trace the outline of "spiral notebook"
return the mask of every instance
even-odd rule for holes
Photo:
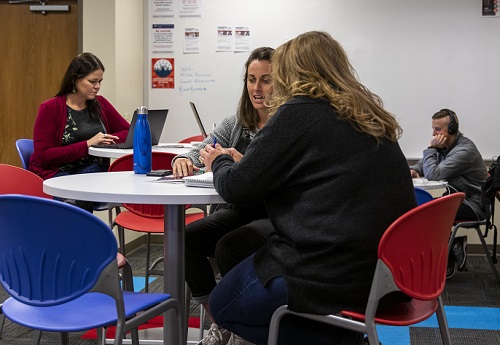
[[[213,177],[213,173],[211,172],[207,172],[205,173],[200,175],[196,175],[185,177],[182,179],[185,183],[186,186],[193,187],[195,187],[214,188]]]

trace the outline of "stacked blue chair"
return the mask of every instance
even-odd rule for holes
[[[23,138],[16,141],[16,148],[19,154],[23,168],[28,170],[30,158],[34,150],[34,143],[32,139],[27,139]],[[95,211],[108,211],[109,223],[111,227],[113,217],[112,213],[113,207],[117,215],[120,211],[119,204],[110,204],[103,202],[95,202],[93,209]]]
[[[430,193],[423,189],[416,187],[415,186],[415,191],[417,203],[417,205],[421,205],[434,199],[434,198]]]
[[[27,170],[28,170],[30,158],[34,150],[34,144],[32,139],[18,139],[16,142],[16,148],[19,154],[23,168]]]

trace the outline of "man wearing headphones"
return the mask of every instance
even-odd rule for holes
[[[410,166],[410,171],[413,178],[423,177],[429,180],[447,180],[449,189],[447,193],[464,192],[466,196],[457,213],[455,220],[480,220],[486,218],[486,210],[480,206],[481,198],[481,188],[488,176],[486,164],[474,143],[459,131],[458,117],[452,110],[443,109],[432,115],[432,136],[428,148],[423,151],[423,158],[414,165]],[[466,251],[467,243],[467,236],[455,237],[449,257],[447,272],[447,279],[455,274],[457,268],[460,272],[465,269],[467,255]]]

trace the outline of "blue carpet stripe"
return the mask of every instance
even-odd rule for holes
[[[447,317],[449,328],[488,330],[500,330],[500,308],[469,307],[455,306],[445,306],[445,312]],[[410,336],[410,327],[377,326],[377,330],[379,335],[380,341],[385,345],[411,345]],[[417,327],[438,328],[437,317],[434,315],[428,319],[411,327]],[[144,277],[135,276],[133,279],[135,291],[140,291],[144,289],[145,281]],[[150,277],[150,283],[154,281],[157,277]]]
[[[448,322],[449,328],[477,329],[484,330],[496,330],[500,329],[500,308],[469,307],[451,306],[445,306],[445,311]],[[412,327],[438,327],[438,323],[435,315],[430,318]]]
[[[135,292],[139,292],[144,289],[145,285],[145,277],[135,276],[133,278],[134,290]],[[157,277],[149,277],[149,283],[153,282],[156,278]]]
[[[451,306],[444,306],[449,328],[488,330],[500,330],[500,308],[469,307]],[[385,345],[411,345],[410,340],[410,327],[381,326],[377,326],[380,341]],[[432,317],[420,323],[416,324],[411,327],[419,327],[438,328],[437,316],[433,315]]]

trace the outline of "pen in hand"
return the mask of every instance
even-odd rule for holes
[[[213,125],[212,132],[214,137],[213,146],[215,148],[217,141],[217,137],[216,139],[215,133],[216,123],[213,123]]]

